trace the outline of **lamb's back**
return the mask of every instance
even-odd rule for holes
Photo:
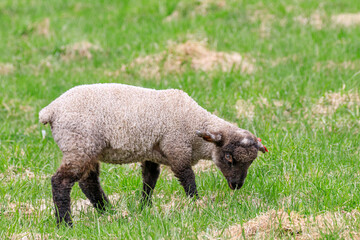
[[[174,89],[164,90],[156,90],[119,84],[94,84],[74,87],[63,94],[40,112],[40,120],[46,116],[51,116],[51,122],[53,129],[53,136],[57,128],[65,129],[82,134],[91,135],[97,135],[106,141],[114,148],[121,148],[127,145],[138,144],[139,139],[143,142],[148,142],[148,144],[158,141],[167,134],[193,134],[203,115],[208,113],[183,91]]]

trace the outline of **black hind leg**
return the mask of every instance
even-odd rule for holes
[[[52,176],[51,181],[52,186],[53,200],[55,207],[55,215],[57,222],[58,227],[62,221],[67,225],[72,226],[71,212],[70,205],[71,207],[70,193],[72,188],[74,184],[77,180],[77,177],[72,175],[67,173],[69,172],[63,170],[63,168],[59,168],[55,175]]]
[[[100,168],[99,163],[96,163],[96,164],[93,170],[89,172],[88,176],[86,178],[82,179],[79,181],[79,185],[82,191],[90,201],[95,208],[99,211],[104,211],[109,204],[109,201],[106,195],[100,185],[99,176],[100,172]]]

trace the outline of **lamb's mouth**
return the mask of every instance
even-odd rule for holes
[[[237,190],[241,188],[243,185],[243,183],[237,184],[239,183],[231,183],[229,180],[228,183],[229,187],[233,190]]]

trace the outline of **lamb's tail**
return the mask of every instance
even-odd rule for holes
[[[54,111],[53,110],[50,106],[48,106],[44,108],[39,112],[39,121],[45,125],[48,123],[51,123],[53,120]]]

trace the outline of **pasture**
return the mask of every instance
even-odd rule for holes
[[[360,1],[340,0],[272,0],[238,0],[112,1],[1,0],[0,6],[0,239],[167,239],[360,239]],[[54,216],[50,180],[60,163],[61,153],[51,135],[50,127],[38,123],[38,112],[65,91],[76,85],[106,82],[121,83],[159,89],[175,88],[184,90],[207,110],[254,133],[261,138],[270,153],[260,154],[250,168],[244,186],[239,191],[232,191],[221,173],[212,162],[201,161],[194,169],[200,198],[195,202],[187,198],[182,187],[168,168],[163,167],[153,195],[153,206],[141,211],[140,204],[142,182],[140,164],[122,165],[101,164],[101,185],[113,204],[112,211],[99,215],[90,205],[76,183],[71,193],[74,228],[57,228]]]

